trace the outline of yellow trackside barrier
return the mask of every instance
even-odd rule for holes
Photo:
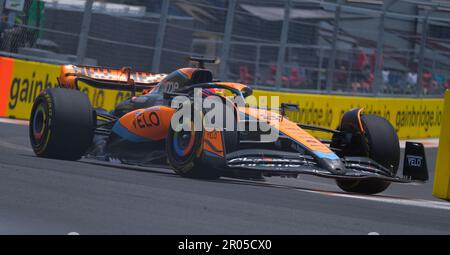
[[[257,97],[260,103],[265,101],[268,107],[272,105],[271,101],[273,96],[278,97],[279,102],[291,103],[298,104],[300,109],[298,112],[288,112],[288,117],[292,120],[300,123],[316,125],[333,129],[338,126],[343,114],[347,111],[353,108],[364,108],[364,114],[374,114],[386,118],[394,127],[400,139],[410,139],[439,137],[443,106],[443,98],[397,98],[348,96],[334,95],[306,94],[269,91],[259,90],[255,90],[253,95]],[[313,132],[314,135],[323,138],[330,138],[330,136],[321,132]]]
[[[443,118],[441,124],[441,129],[435,171],[433,191],[433,196],[450,201],[450,135],[450,90],[447,90],[445,94]]]

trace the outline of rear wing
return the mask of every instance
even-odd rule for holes
[[[149,91],[168,75],[167,74],[144,72],[133,72],[130,68],[126,67],[119,69],[101,67],[66,65],[62,65],[60,76],[58,80],[60,86],[65,88],[78,89],[77,81],[82,81],[89,85],[98,88],[137,92]]]

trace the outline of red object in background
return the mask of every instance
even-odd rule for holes
[[[276,82],[277,66],[275,65],[270,65],[269,70],[269,74],[267,78],[267,82],[271,84],[275,84]],[[281,82],[286,86],[289,82],[289,77],[285,76],[281,76]]]
[[[271,79],[275,80],[276,76],[277,68],[275,65],[271,65],[269,69],[270,73],[270,75],[269,73]]]
[[[357,65],[358,69],[363,69],[363,68],[367,62],[367,58],[365,54],[361,51],[358,54]]]
[[[431,79],[432,77],[432,73],[429,71],[425,71],[423,74],[423,79]]]
[[[365,91],[370,91],[372,86],[373,80],[374,82],[374,76],[372,72],[371,74],[370,72],[369,77],[366,78],[368,79],[362,82],[361,83],[361,88]]]
[[[372,84],[374,80],[374,74],[372,73],[370,73],[368,80],[369,83]]]
[[[422,86],[423,88],[428,90],[431,89],[432,85],[432,73],[429,71],[425,71],[422,76]]]
[[[363,68],[367,63],[368,62],[366,54],[361,50],[360,50],[356,53],[352,68],[355,70],[362,70]]]
[[[450,89],[450,77],[448,77],[444,85],[445,89]]]
[[[11,58],[1,57],[0,58],[0,117],[7,117],[8,115],[8,109],[9,109],[8,105],[11,85],[12,84],[14,69],[14,64],[15,60]]]
[[[253,77],[250,73],[247,66],[245,65],[241,65],[240,68],[240,78],[241,82],[245,84],[249,84],[253,79]]]
[[[289,79],[293,85],[298,85],[296,86],[300,85],[301,80],[300,77],[300,70],[299,72],[298,68],[292,67],[291,70],[291,77],[289,77]]]
[[[335,76],[336,82],[340,83],[341,84],[346,82],[347,80],[347,71],[345,69],[341,68],[342,69],[337,70]]]
[[[370,64],[371,72],[374,73],[376,64],[376,50],[373,50],[373,51],[370,56]],[[384,65],[384,54],[382,54],[381,57],[381,61],[380,70],[382,70]]]
[[[301,77],[300,73],[298,68],[294,67],[291,68],[291,73],[289,79],[291,85],[296,86],[300,86],[301,82],[303,81],[303,77]]]

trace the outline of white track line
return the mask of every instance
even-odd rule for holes
[[[319,194],[324,195],[337,197],[350,198],[370,201],[387,203],[401,205],[421,207],[425,208],[438,209],[450,210],[450,202],[431,201],[433,200],[414,199],[402,198],[382,196],[372,195],[360,195],[344,193],[332,192],[319,191],[303,189],[296,189],[297,191],[304,192]]]
[[[29,121],[25,120],[21,120],[5,118],[0,118],[0,123],[14,124],[21,125],[29,125]]]
[[[275,183],[271,183],[270,180],[268,182],[248,181],[247,182],[260,184],[264,186],[272,187],[285,188],[294,190],[299,192],[303,192],[321,195],[328,196],[346,198],[357,199],[375,202],[394,204],[404,206],[412,206],[426,208],[431,209],[435,209],[450,210],[450,202],[410,198],[389,196],[390,195],[366,195],[347,193],[343,192],[327,191],[316,189],[298,187],[298,185],[295,185],[296,187],[290,185],[286,185]]]
[[[423,144],[425,148],[438,148],[439,143],[439,139],[437,138],[432,138],[428,139],[414,139],[404,140],[400,140],[400,146],[401,148],[405,148],[406,144],[406,141],[421,143]]]

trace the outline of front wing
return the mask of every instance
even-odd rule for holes
[[[241,150],[228,154],[226,160],[227,168],[260,171],[267,175],[281,175],[304,174],[313,175],[321,177],[345,180],[366,180],[373,179],[401,183],[423,183],[422,180],[413,179],[407,176],[401,177],[393,176],[390,171],[369,158],[363,157],[346,157],[341,159],[344,163],[346,169],[339,174],[331,172],[322,168],[317,164],[312,156],[295,153],[269,150]]]

